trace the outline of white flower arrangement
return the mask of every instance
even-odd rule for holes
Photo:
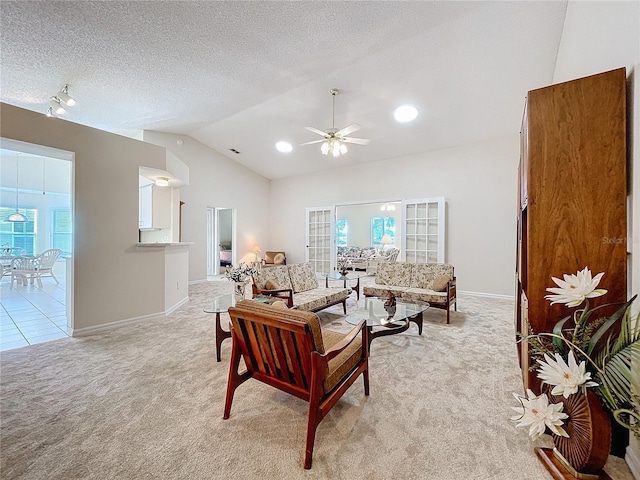
[[[564,360],[559,353],[555,353],[555,361],[545,353],[544,355],[545,361],[538,361],[540,366],[538,376],[545,383],[554,387],[551,392],[552,395],[561,395],[566,399],[572,394],[578,393],[579,387],[585,386],[583,388],[598,386],[597,382],[587,381],[591,379],[591,373],[586,371],[586,361],[582,361],[578,366],[573,351],[569,351],[568,358],[568,365]]]
[[[254,267],[250,266],[243,262],[237,267],[231,266],[224,274],[227,279],[234,282],[243,283],[247,283],[249,279],[253,274],[257,273],[258,269]]]
[[[555,326],[553,332],[526,335],[521,338],[530,344],[539,364],[538,375],[542,382],[552,386],[551,395],[562,395],[565,399],[575,394],[586,394],[586,389],[592,387],[618,423],[632,431],[640,439],[640,396],[631,391],[631,362],[640,360],[640,317],[634,322],[630,314],[630,306],[635,297],[625,303],[610,317],[596,318],[597,311],[605,305],[589,309],[588,300],[606,294],[607,290],[596,288],[605,273],[599,273],[594,278],[587,267],[573,275],[563,275],[564,280],[552,277],[556,287],[546,289],[552,294],[544,296],[553,304],[562,303],[569,307],[577,307],[585,303],[584,308],[578,310],[571,316],[561,319]],[[550,404],[546,394],[537,396],[528,389],[526,398],[513,393],[522,406],[512,408],[520,414],[511,419],[519,422],[518,427],[529,427],[529,433],[535,440],[547,427],[557,435],[568,436],[561,427],[567,416],[562,410],[563,404]]]
[[[337,263],[337,270],[341,272],[346,270],[352,266],[352,260],[348,258],[338,258]]]
[[[550,404],[547,395],[543,394],[537,396],[529,389],[527,389],[527,398],[522,397],[514,393],[514,397],[521,403],[521,407],[512,407],[519,415],[511,417],[511,420],[518,421],[517,427],[529,427],[529,433],[533,440],[535,440],[544,433],[547,427],[556,434],[565,437],[569,436],[562,427],[564,419],[568,418],[567,414],[563,412],[563,404]]]

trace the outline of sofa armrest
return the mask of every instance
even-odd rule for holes
[[[278,298],[286,299],[288,308],[293,308],[293,289],[276,289],[272,290],[266,289],[260,289],[254,286],[253,287],[253,293],[254,295],[258,294],[262,295],[280,297]]]
[[[455,276],[454,275],[453,279],[448,282],[446,291],[447,291],[448,296],[450,296],[449,293],[452,292],[454,297],[455,297],[456,289],[456,285],[457,281]]]

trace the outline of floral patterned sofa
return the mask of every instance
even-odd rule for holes
[[[351,291],[347,288],[321,287],[310,263],[288,265],[278,265],[258,270],[253,276],[252,290],[254,295],[268,295],[280,297],[290,308],[295,308],[299,310],[315,312],[336,304],[342,303],[346,315],[346,300]]]
[[[349,268],[355,269],[361,269],[365,270],[367,267],[368,259],[372,258],[377,253],[377,249],[373,247],[342,246],[337,246],[337,256],[339,261],[349,261]]]
[[[378,264],[374,285],[363,287],[364,296],[387,296],[390,292],[399,299],[407,301],[427,302],[433,307],[447,310],[447,324],[450,320],[450,307],[454,305],[454,310],[457,310],[456,295],[456,279],[453,266],[449,264],[424,264],[400,262],[386,262]]]

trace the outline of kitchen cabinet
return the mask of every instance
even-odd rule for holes
[[[151,184],[139,187],[139,229],[151,228],[156,229],[171,229],[171,188],[165,187],[158,187]]]

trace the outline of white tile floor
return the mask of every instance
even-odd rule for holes
[[[65,302],[65,263],[58,263],[53,271],[61,284],[57,286],[53,278],[47,277],[42,279],[43,287],[39,288],[36,281],[33,285],[22,286],[14,283],[14,289],[10,288],[10,277],[3,277],[0,283],[0,351],[53,340],[68,336],[66,332],[67,320]]]

